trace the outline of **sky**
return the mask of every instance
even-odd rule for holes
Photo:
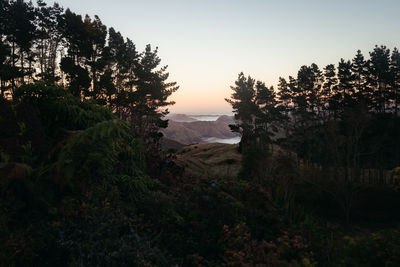
[[[232,108],[223,100],[230,97],[232,86],[240,71],[275,88],[280,77],[296,76],[299,68],[303,65],[317,64],[321,69],[328,64],[332,63],[336,64],[341,58],[352,59],[359,48],[366,58],[375,45],[385,45],[389,48],[400,47],[400,0],[291,0],[263,0],[142,0],[57,0],[60,5],[78,14],[98,15],[106,26],[113,27],[134,42],[139,51],[143,50],[146,44],[158,47],[162,65],[167,65],[171,81],[176,81],[181,88],[170,98],[177,103],[169,108],[172,113],[215,114],[229,114]],[[50,5],[55,1],[46,0]]]

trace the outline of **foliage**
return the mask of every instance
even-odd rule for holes
[[[63,222],[59,227],[59,235],[57,238],[57,246],[66,253],[64,260],[69,262],[69,266],[154,266],[158,266],[171,264],[162,251],[154,246],[149,238],[143,237],[138,233],[134,218],[123,211],[111,206],[109,202],[104,202],[105,207],[99,209],[83,203],[85,210],[83,214],[76,217],[71,221]]]
[[[64,88],[57,86],[46,86],[42,83],[23,85],[16,89],[14,95],[14,100],[31,105],[37,112],[45,127],[47,134],[53,137],[58,137],[63,134],[62,131],[66,131],[82,130],[95,125],[97,123],[115,118],[109,110],[94,104],[89,101],[82,101],[78,98],[71,95]]]
[[[365,183],[388,183],[389,170],[397,166],[400,159],[399,101],[398,96],[399,86],[398,49],[391,51],[384,46],[376,46],[370,54],[370,59],[365,59],[359,50],[352,61],[341,59],[336,68],[333,64],[327,65],[322,72],[315,63],[308,66],[302,66],[295,77],[289,77],[288,81],[281,77],[276,95],[272,87],[268,89],[262,81],[257,81],[240,73],[235,85],[231,87],[233,92],[231,98],[226,100],[231,104],[237,123],[231,126],[233,131],[239,132],[242,137],[240,146],[243,157],[240,177],[270,185],[273,192],[279,185],[268,182],[274,179],[273,168],[273,145],[277,144],[297,161],[297,167],[315,170],[313,175],[302,175],[301,180],[329,194],[342,209],[345,220],[349,223],[353,210],[354,202]]]
[[[399,146],[400,62],[399,50],[377,45],[366,60],[359,50],[353,60],[341,60],[337,66],[329,64],[322,70],[315,64],[301,67],[296,77],[280,78],[277,92],[272,88],[241,73],[232,89],[231,103],[237,122],[230,128],[241,134],[242,171],[240,177],[209,176],[209,169],[189,176],[173,162],[162,160],[159,151],[160,128],[168,126],[164,119],[167,105],[174,104],[167,98],[178,89],[176,83],[168,81],[167,67],[162,67],[157,50],[148,45],[143,52],[138,52],[133,42],[112,28],[107,28],[98,17],[81,16],[56,4],[49,6],[40,0],[35,4],[21,0],[0,0],[0,263],[5,266],[298,266],[360,266],[399,266],[399,231],[392,223],[397,221],[398,186],[361,186],[365,180],[363,173],[378,173],[379,181],[385,182],[384,171],[392,170],[394,184],[398,179]],[[367,221],[357,227],[350,225],[350,218],[361,218]],[[373,220],[386,224],[385,229],[374,231]],[[223,162],[230,166],[236,158],[220,159],[215,166]],[[343,227],[338,212],[339,207],[348,222]],[[202,167],[190,158],[185,163]]]
[[[143,149],[139,142],[132,138],[130,125],[119,120],[103,121],[74,135],[66,145],[61,149],[55,166],[57,174],[58,183],[62,183],[72,186],[85,186],[90,183],[104,181],[106,186],[118,185],[125,194],[127,198],[133,200],[138,198],[140,194],[144,193],[151,182],[143,172],[144,168],[144,158]]]
[[[142,233],[137,233],[132,215],[136,218],[135,209],[150,199],[150,194],[156,194],[159,183],[145,174],[145,157],[142,142],[132,135],[132,125],[115,118],[107,108],[99,106],[89,101],[82,101],[66,92],[63,88],[41,84],[35,84],[16,89],[13,105],[9,101],[1,102],[5,112],[12,115],[18,126],[13,133],[4,132],[0,137],[1,159],[0,171],[1,201],[0,223],[2,227],[0,239],[1,252],[0,257],[2,262],[7,265],[29,266],[34,265],[58,265],[67,266],[101,264],[106,265],[114,264],[155,266],[169,262],[159,248],[147,249],[153,244],[151,238],[146,237],[142,238]],[[31,132],[40,130],[42,123],[46,126],[41,138],[54,140],[43,152],[47,157],[36,157],[30,144],[35,144],[37,135]],[[11,149],[10,137],[16,139],[15,145],[18,149]],[[37,112],[36,123],[27,119]],[[70,134],[62,141],[57,144],[57,139],[64,138],[65,134]],[[0,123],[7,125],[9,121],[3,119]],[[8,150],[14,153],[11,158],[8,154]],[[105,227],[97,229],[100,224]]]
[[[146,173],[144,142],[133,135],[132,124],[119,120],[106,108],[89,101],[83,101],[60,88],[35,84],[14,90],[18,97],[12,102],[6,101],[2,108],[3,114],[11,114],[17,126],[1,133],[0,196],[0,261],[6,265],[25,266],[104,266],[172,266],[176,264],[180,266],[259,266],[303,266],[383,263],[396,264],[396,241],[382,232],[389,245],[379,257],[372,253],[375,245],[369,236],[370,231],[363,235],[344,233],[340,226],[332,227],[330,221],[340,218],[325,199],[320,188],[309,186],[310,178],[321,177],[322,169],[299,167],[289,154],[274,146],[264,163],[259,169],[259,179],[238,178],[229,176],[211,177],[206,174],[187,176],[170,162],[161,163],[160,181]],[[30,129],[41,129],[45,139],[53,140],[43,152],[46,157],[36,157],[35,150],[40,141]],[[385,203],[398,196],[393,188],[388,188],[393,192],[389,195],[387,190],[376,192],[362,190],[360,197],[369,198],[375,195]],[[67,137],[47,130],[56,114],[63,119],[58,128],[71,127]],[[358,246],[348,246],[345,235],[356,236]],[[83,110],[81,120],[69,115],[75,108]],[[10,149],[8,139],[15,138],[18,149]],[[63,103],[64,109],[44,111],[58,106],[53,103]],[[365,212],[358,202],[354,202],[358,212]],[[325,216],[316,208],[325,209],[329,216]],[[328,189],[334,191],[334,187],[326,180]],[[30,113],[39,115],[25,120]],[[8,120],[2,120],[3,125],[11,125]],[[363,256],[363,260],[356,260],[359,255]],[[60,143],[55,138],[64,138]]]
[[[356,235],[346,235],[342,238],[341,243],[335,251],[337,258],[337,262],[336,266],[398,266],[400,262],[399,247],[400,249],[399,236],[400,233],[398,229],[392,230],[385,230],[377,232],[367,233],[363,233]],[[354,257],[354,255],[359,255],[358,257]]]
[[[266,240],[259,241],[252,239],[251,235],[248,230],[245,223],[241,223],[232,228],[232,229],[225,225],[223,229],[224,231],[224,236],[221,242],[225,243],[224,254],[224,262],[223,266],[316,266],[317,263],[312,259],[312,253],[309,249],[309,244],[302,237],[298,235],[291,237],[286,232],[274,242],[272,241],[267,242]]]

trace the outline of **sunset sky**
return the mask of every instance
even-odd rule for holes
[[[103,23],[109,27],[113,27],[135,43],[139,51],[143,50],[146,44],[159,47],[159,53],[163,65],[168,65],[171,81],[177,81],[181,88],[171,97],[177,103],[169,109],[175,113],[207,113],[228,114],[231,108],[223,99],[231,95],[231,87],[240,71],[276,87],[279,76],[295,75],[300,66],[315,63],[321,68],[330,63],[337,63],[341,58],[352,59],[358,48],[367,56],[376,44],[383,44],[391,48],[400,46],[400,0],[349,0],[345,1],[303,0],[283,1],[229,0],[160,0],[156,1],[112,0],[59,0],[58,3],[65,8],[69,7],[73,12],[80,14],[99,15]]]

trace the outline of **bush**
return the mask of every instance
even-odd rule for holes
[[[400,231],[397,229],[391,230],[386,230],[373,233],[363,233],[352,236],[344,236],[342,240],[337,244],[337,248],[335,251],[335,266],[400,266]]]

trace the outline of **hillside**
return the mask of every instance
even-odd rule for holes
[[[228,177],[236,177],[240,168],[241,156],[238,151],[238,145],[215,143],[205,143],[186,146],[176,153],[177,158],[175,163],[179,166],[185,168],[185,175],[189,177],[201,177],[206,175],[215,178]]]
[[[171,119],[167,128],[162,131],[165,137],[179,142],[184,144],[201,143],[207,138],[211,138],[212,137],[222,139],[237,137],[237,133],[232,133],[229,127],[229,124],[233,123],[233,118],[226,116],[222,116],[215,121],[204,121],[182,122],[175,121]]]
[[[233,124],[235,121],[234,122],[234,117],[232,116],[223,115],[221,116],[215,121],[222,122],[229,124]]]
[[[178,150],[185,146],[185,145],[174,140],[163,137],[161,140],[161,146],[162,150],[167,151],[170,149],[177,150]]]

